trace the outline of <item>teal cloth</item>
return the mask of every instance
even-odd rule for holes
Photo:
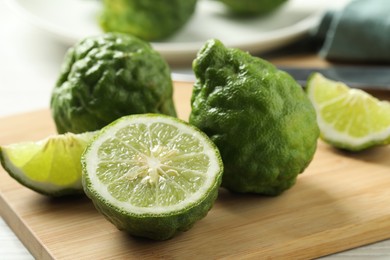
[[[320,51],[320,55],[325,58],[331,60],[361,62],[381,62],[390,63],[390,0],[355,0],[346,5],[341,11],[329,12],[325,15],[315,33],[317,40],[324,42]]]

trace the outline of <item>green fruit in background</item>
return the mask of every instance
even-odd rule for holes
[[[276,68],[268,62],[240,50],[226,48],[219,40],[209,40],[201,50],[193,63],[193,68],[197,79],[194,86],[191,103],[192,107],[189,121],[202,130],[213,140],[219,149],[224,163],[223,186],[233,191],[258,193],[268,195],[276,195],[291,187],[295,183],[297,175],[305,169],[312,159],[316,148],[319,131],[316,121],[316,114],[313,107],[305,93],[290,75]]]
[[[78,133],[97,130],[118,118],[128,114],[158,113],[176,116],[175,108],[172,100],[173,90],[171,75],[169,66],[159,53],[153,49],[150,44],[132,36],[115,33],[109,33],[86,38],[69,49],[65,57],[62,68],[51,98],[51,104],[52,115],[59,133],[71,132]]]
[[[185,25],[195,11],[197,0],[144,0],[140,1],[134,0],[103,0],[103,12],[100,18],[100,24],[104,31],[111,32],[119,32],[132,34],[142,39],[151,41],[165,38],[173,34]]]
[[[229,9],[231,11],[236,14],[243,15],[263,15],[271,12],[279,8],[283,4],[288,1],[286,0],[218,0],[221,2],[225,4]]]

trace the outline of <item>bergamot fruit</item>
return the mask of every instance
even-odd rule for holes
[[[192,227],[196,221],[206,216],[216,199],[221,181],[223,167],[219,152],[211,140],[197,128],[176,118],[163,115],[151,114],[126,116],[103,128],[87,148],[82,158],[83,172],[83,185],[86,193],[91,199],[99,211],[120,230],[124,230],[135,236],[139,236],[157,240],[164,240],[173,237],[177,232],[186,231]]]
[[[54,135],[36,142],[24,142],[0,146],[0,160],[3,167],[9,174],[13,178],[23,185],[39,193],[54,197],[77,194],[83,193],[81,178],[81,156],[85,148],[96,133],[97,132],[89,132],[81,134],[75,134],[69,133],[62,135]]]
[[[120,32],[134,35],[144,40],[150,41],[163,39],[173,34],[183,27],[190,19],[195,11],[197,0],[162,0],[164,1],[144,0],[141,1],[137,0],[103,0],[103,11],[100,20],[100,24],[104,31],[111,32]]]
[[[193,90],[191,102],[192,109],[189,121],[203,131],[212,139],[219,149],[224,163],[224,171],[222,185],[232,191],[258,193],[268,195],[276,195],[289,188],[295,183],[298,174],[306,168],[312,159],[316,149],[319,130],[316,121],[316,113],[306,94],[290,75],[277,69],[267,61],[260,59],[238,49],[226,48],[219,40],[209,40],[200,51],[193,63],[193,69],[197,78]]]
[[[264,15],[276,10],[282,6],[287,0],[218,0],[227,6],[231,12],[232,12],[239,15]]]
[[[97,36],[88,37],[69,49],[65,57],[62,68],[51,98],[51,105],[52,115],[59,133],[71,132],[78,133],[97,130],[124,115],[148,113],[160,113],[175,116],[176,113],[172,98],[173,92],[173,85],[169,67],[165,60],[152,48],[150,44],[132,36],[114,33],[109,33]]]
[[[316,110],[318,123],[321,133],[321,138],[326,142],[338,148],[353,151],[358,151],[380,145],[385,145],[390,143],[390,103],[387,101],[381,101],[362,90],[350,88],[342,82],[337,82],[326,78],[319,73],[315,73],[308,79],[307,90],[308,95]]]

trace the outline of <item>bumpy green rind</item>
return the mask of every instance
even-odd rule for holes
[[[221,2],[225,4],[229,9],[231,11],[236,14],[241,15],[263,15],[271,12],[279,8],[283,4],[288,1],[286,0],[218,0]]]
[[[148,41],[163,39],[173,34],[183,27],[192,16],[196,8],[197,0],[161,0],[157,1],[151,0],[144,0],[140,1],[136,0],[103,0],[103,12],[100,18],[100,24],[103,29],[108,32],[119,32],[131,34]]]
[[[222,181],[223,165],[222,159],[217,147],[210,140],[210,145],[214,147],[220,168],[220,172],[217,173],[215,180],[214,185],[210,187],[202,199],[181,210],[167,214],[159,214],[158,216],[151,214],[136,214],[125,210],[111,203],[102,197],[102,196],[93,186],[87,172],[87,163],[84,155],[88,152],[89,148],[87,147],[81,160],[83,173],[82,176],[82,181],[85,194],[90,198],[98,212],[119,229],[137,237],[142,237],[154,240],[165,240],[170,239],[179,233],[187,231],[194,226],[195,223],[205,217],[213,206],[217,198],[219,189]],[[182,120],[176,118],[176,120],[181,122],[189,127],[193,128],[206,138],[209,138],[206,134],[201,132],[195,127]],[[101,130],[99,134],[93,138],[98,139],[100,135],[109,130],[110,126],[115,124],[115,121]],[[152,117],[161,115],[148,114],[143,116],[148,116]],[[117,120],[123,120],[123,118]],[[137,117],[137,115],[132,116]]]
[[[97,194],[91,191],[88,187],[88,180],[86,180],[87,187],[85,191],[87,195],[92,201],[95,207],[103,216],[120,230],[125,231],[134,236],[147,238],[155,240],[166,240],[172,238],[178,233],[189,230],[196,222],[206,216],[217,198],[220,181],[216,185],[205,198],[204,200],[185,211],[181,212],[174,212],[170,215],[160,216],[147,215],[139,216],[132,215],[119,208],[117,208],[107,202]]]
[[[305,93],[289,74],[277,69],[270,63],[240,50],[226,48],[219,40],[209,40],[200,51],[193,63],[193,68],[197,79],[194,86],[191,102],[192,109],[189,121],[202,130],[213,140],[219,149],[224,163],[224,171],[222,185],[232,191],[258,193],[268,195],[277,195],[289,188],[295,183],[297,175],[305,169],[312,159],[316,148],[319,131],[316,121],[316,114],[313,107]]]
[[[169,66],[159,53],[152,48],[150,44],[132,36],[115,33],[108,33],[101,35],[87,38],[70,48],[65,57],[62,68],[51,98],[51,104],[52,115],[59,133],[71,132],[78,133],[97,130],[123,115],[149,113],[158,113],[177,116],[173,102],[173,86]]]

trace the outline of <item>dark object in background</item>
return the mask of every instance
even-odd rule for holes
[[[329,11],[323,18],[321,23],[313,32],[313,37],[321,46],[320,55],[328,60],[348,62],[373,62],[390,63],[390,21],[389,17],[390,11],[390,2],[387,0],[353,0],[340,11]]]

